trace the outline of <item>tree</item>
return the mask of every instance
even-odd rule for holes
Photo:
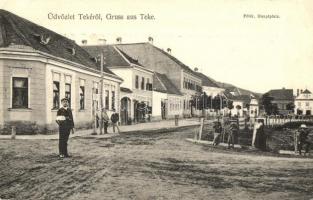
[[[286,109],[289,110],[294,110],[295,106],[294,103],[290,102],[292,103],[288,103],[286,106]]]
[[[270,93],[266,93],[262,96],[261,100],[261,104],[263,107],[267,115],[271,115],[276,113],[278,110],[277,104],[276,107],[272,102],[273,98],[268,94]]]

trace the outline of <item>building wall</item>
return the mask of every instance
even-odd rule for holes
[[[152,105],[153,105],[152,114],[153,119],[159,120],[157,119],[161,120],[162,115],[161,110],[161,101],[163,101],[167,99],[167,93],[157,92],[158,91],[153,91],[152,94],[152,100],[153,98]]]
[[[168,118],[174,118],[175,115],[179,115],[181,118],[183,115],[183,96],[171,94],[168,94]]]
[[[46,115],[45,117],[46,109],[46,96],[45,79],[46,75],[45,70],[45,64],[38,61],[30,61],[10,59],[1,60],[1,93],[0,97],[1,107],[1,114],[0,121],[2,125],[4,125],[12,122],[23,121],[33,122],[39,125],[39,126],[43,126],[46,122]],[[12,109],[12,77],[21,77],[28,78],[28,109]]]
[[[110,68],[113,73],[114,73],[123,79],[123,81],[121,85],[119,86],[122,87],[127,88],[132,90],[133,78],[133,68]]]
[[[313,112],[313,95],[311,94],[300,94],[295,100],[295,109],[294,111],[296,115],[298,111],[298,110],[302,111],[302,115],[306,115],[307,112],[310,112],[312,116]]]
[[[99,105],[97,111],[98,113],[100,110],[100,77],[92,75],[77,71],[75,71],[57,66],[48,64],[46,68],[47,74],[47,80],[46,84],[47,90],[47,105],[48,109],[47,116],[47,123],[50,129],[55,129],[56,127],[55,119],[57,110],[52,109],[53,105],[53,74],[60,74],[60,99],[65,98],[65,90],[66,76],[71,76],[71,108],[72,110],[76,128],[86,128],[90,127],[92,123],[94,118],[93,114],[92,101],[97,100]],[[105,92],[107,89],[109,92],[109,108],[107,112],[109,116],[113,113],[112,104],[112,91],[116,92],[115,93],[115,109],[119,114],[119,104],[120,106],[119,96],[120,90],[119,85],[117,82],[104,78],[103,85],[103,106],[105,107],[106,103]],[[80,109],[80,93],[79,93],[81,84],[85,87],[85,96],[84,109]],[[95,82],[98,83],[98,95],[92,95],[92,92]]]
[[[54,74],[58,74],[58,80],[60,83],[60,92],[59,101],[65,97],[65,84],[67,77],[71,77],[71,106],[76,128],[83,128],[91,125],[92,119],[92,89],[95,82],[100,82],[100,75],[97,73],[90,72],[68,64],[51,59],[47,59],[42,57],[36,53],[25,52],[25,54],[15,55],[16,51],[6,55],[0,54],[0,127],[4,130],[6,126],[10,128],[12,123],[19,122],[19,128],[29,124],[31,126],[36,125],[39,132],[43,132],[56,130],[57,126],[55,121],[57,109],[53,109],[53,86]],[[28,77],[28,96],[29,108],[12,109],[12,77]],[[114,78],[105,75],[104,84],[104,88],[109,89],[109,115],[112,114],[112,95],[111,91],[115,91],[115,106],[116,112],[119,112],[120,103],[119,102],[119,93],[120,89],[118,80]],[[82,83],[85,88],[85,106],[84,110],[80,110],[80,86]]]

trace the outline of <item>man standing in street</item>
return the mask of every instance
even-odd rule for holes
[[[231,122],[228,133],[228,150],[230,147],[234,148],[235,138],[235,137],[238,133],[238,128],[237,123],[233,121],[234,122]]]
[[[102,113],[103,126],[104,130],[104,134],[105,134],[109,133],[107,131],[109,120],[109,116],[108,118],[107,112],[105,108],[104,109],[103,107],[102,111],[101,115]]]
[[[116,127],[119,134],[120,134],[120,130],[118,126],[119,117],[118,112],[117,114],[114,110],[114,112],[111,116],[111,118],[113,129],[114,134],[115,132],[115,127]]]
[[[304,156],[309,152],[310,142],[308,140],[308,136],[309,132],[305,124],[302,124],[297,132],[297,136],[298,144],[299,155],[303,154],[302,153],[302,149],[304,149],[305,150],[304,155]]]
[[[56,121],[59,126],[59,157],[62,158],[66,157],[70,157],[67,150],[67,143],[71,130],[74,135],[74,122],[72,112],[70,108],[68,107],[68,103],[69,103],[67,98],[63,98],[61,101],[62,106],[57,112],[57,114]]]

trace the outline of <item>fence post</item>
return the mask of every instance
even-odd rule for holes
[[[11,133],[11,139],[15,139],[16,137],[16,127],[14,126],[12,126]]]
[[[202,117],[200,121],[200,125],[199,134],[199,140],[201,140],[203,129],[204,122],[204,118]]]

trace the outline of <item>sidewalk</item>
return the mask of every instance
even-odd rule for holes
[[[200,124],[199,119],[197,118],[192,118],[188,119],[179,119],[178,126],[175,126],[175,121],[173,120],[166,120],[154,122],[150,122],[131,125],[127,125],[121,126],[119,127],[122,134],[134,132],[147,131],[153,131],[160,130],[173,129],[182,127],[195,126]],[[109,134],[107,134],[99,135],[99,130],[96,131],[98,131],[98,135],[92,135],[90,134],[94,131],[92,129],[82,130],[77,130],[74,134],[70,134],[70,138],[76,137],[93,138],[108,138],[113,137],[119,135],[115,133],[112,133],[112,127],[109,127],[108,130]],[[32,139],[34,140],[39,139],[43,139],[52,140],[59,139],[59,135],[56,133],[57,134],[45,135],[40,134],[38,135],[16,135],[16,139]],[[11,135],[0,135],[0,139],[11,139]]]

